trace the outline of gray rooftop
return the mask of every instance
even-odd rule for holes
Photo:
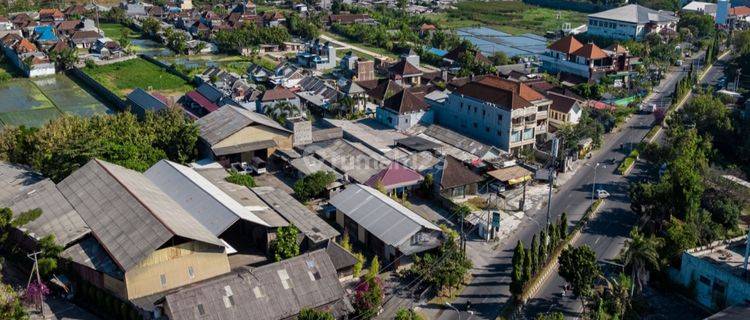
[[[167,160],[161,160],[144,173],[147,178],[178,203],[199,222],[216,236],[220,235],[239,220],[243,220],[263,226],[269,226],[249,209],[243,206],[193,169]]]
[[[440,141],[459,149],[470,153],[482,159],[487,159],[496,158],[506,153],[494,147],[486,145],[473,139],[467,137],[449,129],[436,125],[429,125],[423,133]]]
[[[77,211],[96,237],[122,270],[126,271],[136,265],[168,241],[177,236],[222,247],[221,241],[206,229],[178,204],[142,174],[98,159],[93,159],[58,184],[59,189]]]
[[[341,138],[336,140],[320,143],[315,148],[311,148],[317,156],[325,162],[341,172],[347,174],[350,178],[359,183],[365,183],[370,177],[386,167],[390,160],[381,161],[375,158]]]
[[[351,184],[345,189],[331,198],[330,203],[338,210],[386,244],[398,248],[402,253],[407,254],[418,252],[437,245],[432,242],[426,243],[425,247],[420,246],[421,243],[412,243],[412,237],[419,233],[425,233],[440,232],[440,228],[384,194],[368,186],[357,184]]]
[[[120,280],[124,280],[124,273],[116,264],[112,258],[108,255],[106,251],[97,241],[94,237],[86,237],[85,239],[75,244],[63,251],[62,256],[82,265],[101,272]]]
[[[335,267],[325,250],[322,249],[285,260],[253,269],[246,267],[183,289],[165,297],[167,316],[172,320],[195,319],[200,318],[199,310],[202,310],[208,319],[221,319],[226,320],[243,319],[266,320],[289,319],[296,315],[303,308],[314,308],[332,305],[339,306],[345,300],[345,293],[338,279]]]
[[[242,129],[255,123],[268,127],[287,132],[291,132],[273,120],[264,115],[231,105],[226,105],[196,121],[200,131],[201,138],[211,145],[213,145],[223,140]]]
[[[200,169],[196,171],[244,207],[250,210],[267,224],[271,227],[279,227],[288,226],[289,224],[281,215],[271,208],[253,192],[249,188],[226,181],[225,178],[229,175],[225,169],[221,168],[215,169]]]
[[[290,161],[290,165],[300,172],[306,176],[314,173],[319,171],[323,171],[332,172],[336,174],[337,178],[341,178],[341,175],[333,169],[322,162],[313,156],[306,156]]]
[[[35,209],[42,209],[42,215],[34,221],[30,222],[23,227],[30,235],[38,239],[48,235],[54,235],[57,243],[64,246],[84,236],[90,231],[88,227],[70,204],[63,196],[52,181],[24,167],[0,161],[0,207],[9,207],[16,216],[23,212]]]
[[[680,20],[671,12],[654,10],[637,4],[629,4],[624,6],[589,15],[589,17],[594,18],[626,22],[638,24],[645,24],[651,22],[667,22]]]
[[[339,232],[298,201],[284,191],[270,187],[257,187],[252,189],[266,204],[275,210],[287,220],[299,229],[301,233],[315,243],[319,243],[334,238],[340,234]]]

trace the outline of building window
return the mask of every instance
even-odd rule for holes
[[[499,130],[497,130],[497,134],[498,136],[502,136],[502,132]]]
[[[314,260],[308,260],[306,262],[308,269],[308,274],[310,278],[310,280],[314,282],[315,281],[320,280],[322,277],[318,269]]]
[[[259,286],[255,286],[253,289],[254,296],[258,299],[263,298],[264,296],[262,291],[260,287]]]
[[[160,281],[161,285],[163,288],[166,287],[167,283],[166,276],[165,274],[161,274],[160,277]]]
[[[224,286],[225,294],[223,297],[223,301],[226,309],[233,307],[235,303],[232,290],[230,286]]]
[[[709,280],[708,278],[704,276],[700,276],[699,279],[700,282],[708,286],[712,285],[711,284],[710,278]]]
[[[197,307],[198,312],[199,316],[205,316],[205,310],[203,305],[202,304],[198,304]]]
[[[287,272],[285,269],[282,269],[277,271],[277,273],[281,281],[284,288],[285,289],[289,289],[293,287],[293,285],[292,281]]]
[[[474,122],[473,125],[474,128],[478,128],[476,127],[478,126],[476,122]]]
[[[190,279],[194,279],[195,277],[194,270],[192,266],[188,266],[188,274]]]
[[[498,118],[497,116],[498,122],[502,121],[503,117],[502,118],[502,114],[498,114]]]

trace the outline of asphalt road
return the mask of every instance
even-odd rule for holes
[[[589,223],[575,243],[575,246],[586,244],[592,247],[600,261],[612,261],[618,256],[628,236],[629,231],[635,224],[637,219],[630,209],[627,194],[629,181],[640,180],[645,173],[643,167],[637,166],[628,177],[622,177],[609,170],[602,176],[602,180],[607,182],[602,186],[613,195],[606,200],[597,217]],[[524,311],[528,318],[533,318],[537,314],[552,311],[561,311],[568,318],[576,318],[582,309],[580,301],[569,295],[563,296],[562,291],[565,281],[554,272],[539,290],[535,297],[528,302]],[[724,61],[730,57],[726,56],[723,61],[718,61],[705,75],[701,82],[703,84],[714,85],[724,72]],[[643,137],[646,133],[640,129],[631,129],[631,136]],[[659,99],[664,95],[673,90],[667,89],[659,95],[655,95],[652,100]],[[611,154],[611,150],[607,153]]]
[[[592,201],[592,191],[595,175],[597,183],[596,189],[604,189],[613,194],[600,211],[599,218],[592,222],[585,230],[587,235],[582,238],[594,244],[594,249],[603,256],[612,257],[618,253],[623,241],[635,219],[630,215],[626,197],[627,191],[627,183],[623,177],[615,173],[617,165],[626,156],[627,150],[621,146],[639,142],[653,125],[653,115],[637,114],[632,117],[615,132],[605,135],[603,145],[568,182],[556,189],[552,199],[551,220],[555,221],[563,212],[567,212],[569,222],[573,224],[579,220]],[[440,310],[435,318],[446,320],[463,319],[495,319],[510,296],[509,290],[512,254],[517,242],[521,239],[528,247],[533,236],[538,233],[546,222],[546,207],[529,215],[527,220],[519,226],[517,231],[501,242],[496,250],[489,250],[482,248],[483,242],[469,242],[468,246],[478,246],[477,250],[467,250],[476,268],[472,269],[473,279],[452,304],[460,310],[460,314],[453,310],[440,306],[427,306]],[[540,291],[540,298],[527,308],[530,315],[557,306],[554,293],[558,293],[555,273]],[[650,101],[667,103],[675,85],[686,72],[671,72],[654,91]],[[467,301],[471,301],[471,313],[465,311]],[[609,164],[613,158],[615,164]]]

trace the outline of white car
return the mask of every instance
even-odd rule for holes
[[[598,199],[602,199],[606,198],[610,196],[610,193],[605,190],[601,189],[597,189],[599,190],[596,190],[596,198]]]

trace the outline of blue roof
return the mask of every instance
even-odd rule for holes
[[[157,98],[145,91],[140,88],[137,88],[127,95],[127,99],[133,104],[133,107],[137,106],[146,111],[150,110],[153,111],[157,111],[166,108],[167,106],[166,104]]]
[[[432,47],[428,49],[428,52],[437,55],[438,57],[442,57],[448,53],[447,51]]]
[[[51,25],[42,25],[34,28],[34,33],[38,36],[35,38],[39,41],[57,41],[58,39]]]

